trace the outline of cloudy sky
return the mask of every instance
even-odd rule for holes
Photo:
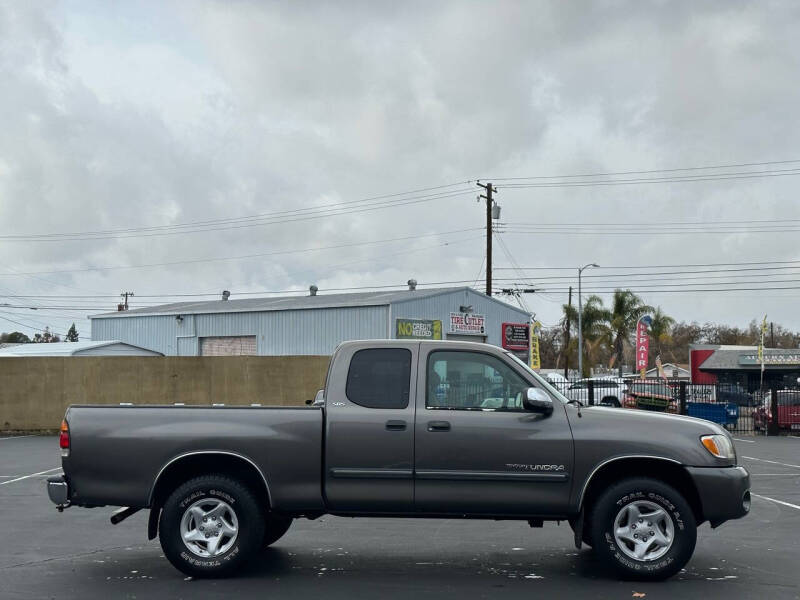
[[[449,282],[483,283],[484,209],[476,200],[475,179],[495,182],[502,213],[495,247],[496,288],[522,285],[540,290],[524,300],[547,326],[556,323],[576,266],[594,261],[603,268],[586,272],[585,287],[605,293],[617,285],[631,287],[678,319],[744,324],[767,313],[771,320],[799,329],[800,152],[800,36],[800,6],[792,2],[201,2],[0,2],[0,306],[0,330],[32,332],[47,325],[62,333],[72,321],[88,336],[86,316],[115,306],[120,292],[135,291],[134,307],[231,290],[233,299],[252,292],[344,288]]]

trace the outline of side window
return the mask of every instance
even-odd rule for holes
[[[523,411],[522,394],[531,385],[505,363],[494,356],[482,353],[450,351],[436,351],[429,355],[427,368],[426,407],[468,410],[506,410]]]
[[[353,356],[350,363],[346,385],[346,395],[350,401],[364,407],[380,409],[395,409],[408,407],[411,370],[411,353],[408,349],[388,348],[376,348],[357,351]]]

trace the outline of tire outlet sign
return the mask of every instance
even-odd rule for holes
[[[484,315],[468,313],[464,313],[450,312],[450,332],[453,333],[480,335],[485,335],[485,319]]]

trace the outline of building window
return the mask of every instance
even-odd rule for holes
[[[477,352],[437,351],[430,354],[428,359],[427,374],[426,407],[436,409],[523,411],[522,397],[530,384],[506,364],[494,356]]]
[[[351,402],[368,408],[385,409],[398,409],[407,408],[409,401],[411,366],[411,352],[406,349],[381,348],[379,349],[368,349],[357,351],[351,359],[346,386],[346,395]]]

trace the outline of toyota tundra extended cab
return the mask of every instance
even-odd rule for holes
[[[662,579],[677,573],[693,555],[698,526],[707,521],[713,527],[748,514],[750,502],[750,475],[738,462],[729,433],[712,422],[680,416],[604,407],[586,407],[567,399],[518,359],[500,348],[477,343],[382,340],[341,343],[332,358],[325,387],[311,407],[288,408],[249,406],[70,406],[59,436],[64,474],[47,481],[49,496],[58,508],[120,506],[110,517],[114,524],[141,509],[149,509],[148,539],[158,536],[165,555],[176,568],[192,576],[226,576],[285,534],[294,519],[328,515],[380,517],[514,519],[539,527],[546,521],[569,521],[577,548],[584,542],[624,577]]]

